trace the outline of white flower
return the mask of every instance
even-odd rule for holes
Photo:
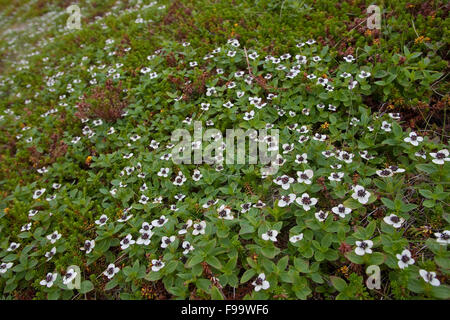
[[[92,251],[95,246],[95,240],[86,240],[84,246],[79,249],[83,251],[85,251],[87,255],[88,254]]]
[[[289,240],[291,243],[295,243],[303,239],[303,233],[300,233],[300,234],[292,236],[292,238],[291,236]]]
[[[128,208],[128,210],[124,210],[123,214],[121,216],[117,221],[120,222],[125,222],[129,220],[134,215],[130,214],[132,215],[127,215],[127,214],[129,210]]]
[[[63,279],[63,284],[67,285],[73,281],[77,275],[77,272],[72,268],[70,268],[64,276]]]
[[[152,140],[149,146],[153,149],[157,149],[159,146],[159,142],[158,142],[154,140]]]
[[[359,78],[363,79],[369,77],[370,77],[371,73],[369,72],[365,72],[367,71],[362,70],[358,75]]]
[[[46,252],[44,256],[48,259],[46,260],[49,261],[52,259],[56,252],[56,247],[53,247],[50,251]]]
[[[371,247],[372,249],[373,243],[371,240],[365,240],[363,241],[356,241],[355,243],[357,247],[355,249],[355,253],[360,256],[362,256],[367,253],[367,254],[371,254],[372,252]]]
[[[252,204],[250,203],[243,203],[245,204],[241,204],[241,213],[245,213],[250,210]]]
[[[342,172],[331,172],[329,177],[327,178],[331,181],[342,181],[340,180],[344,177],[344,173]]]
[[[152,221],[152,225],[155,227],[162,227],[166,222],[167,224],[168,220],[163,214],[159,219],[156,219]]]
[[[48,235],[47,236],[46,238],[53,244],[58,240],[61,238],[61,234],[58,233],[58,231],[54,231],[52,234]]]
[[[201,206],[204,208],[209,208],[209,207],[214,205],[217,204],[218,200],[217,199],[215,200],[209,200],[204,204]]]
[[[304,171],[297,171],[297,182],[300,183],[311,184],[311,179],[313,176],[313,171],[309,169],[308,169]]]
[[[420,270],[419,271],[420,276],[421,275],[425,282],[429,283],[433,286],[438,286],[440,285],[440,281],[438,280],[436,276],[436,272],[429,272],[423,269],[422,269]]]
[[[180,194],[175,195],[174,198],[179,201],[181,201],[186,197],[185,195],[180,193]]]
[[[432,161],[433,163],[442,165],[446,161],[450,161],[449,155],[449,151],[446,149],[442,149],[435,153],[430,153],[430,155],[434,158]]]
[[[152,225],[147,222],[143,222],[141,226],[141,230],[140,228],[139,233],[143,234],[144,233],[148,233],[152,231],[150,230],[154,227]]]
[[[171,243],[175,241],[176,237],[174,236],[166,237],[168,236],[163,236],[161,239],[161,248],[165,248],[169,246]]]
[[[167,177],[170,170],[169,168],[161,168],[159,172],[157,174],[158,176],[163,177]]]
[[[315,215],[316,219],[320,221],[321,222],[322,222],[327,218],[328,214],[328,212],[323,212],[325,211],[321,210],[315,213]]]
[[[174,185],[176,185],[180,186],[184,184],[184,183],[187,179],[180,170],[178,173],[178,174],[173,182]]]
[[[31,229],[32,224],[31,222],[27,224],[26,224],[21,227],[21,232],[28,231]]]
[[[393,173],[391,169],[387,168],[384,169],[375,171],[377,172],[376,173],[376,174],[381,177],[389,177],[393,176]]]
[[[359,185],[356,185],[353,189],[354,193],[352,194],[352,198],[359,201],[362,204],[366,204],[368,201],[371,194],[367,191],[366,191],[364,187]]]
[[[308,194],[307,193],[303,193],[301,197],[296,198],[295,202],[296,201],[299,205],[303,206],[303,208],[305,211],[309,211],[311,206],[313,206],[317,203],[317,199],[315,198],[310,198]]]
[[[352,158],[355,156],[351,153],[349,153],[345,151],[340,151],[338,154],[337,158],[340,160],[345,162],[346,163],[352,163]]]
[[[255,286],[255,291],[260,291],[261,289],[265,290],[269,288],[270,286],[269,282],[266,280],[265,279],[265,275],[264,273],[260,273],[257,278],[257,279],[251,284]]]
[[[397,167],[399,166],[392,165],[388,167],[390,168],[389,169],[394,173],[400,173],[405,172],[405,169],[401,168]]]
[[[102,226],[107,222],[108,218],[104,213],[99,219],[95,221],[96,224]]]
[[[194,249],[194,247],[187,241],[183,241],[182,246],[183,250],[184,248],[183,254],[186,255],[191,251],[195,250]]]
[[[47,190],[44,188],[40,189],[39,189],[35,191],[33,195],[33,199],[37,199]]]
[[[391,124],[385,121],[383,121],[382,124],[381,129],[385,131],[386,132],[390,132],[391,130]]]
[[[322,154],[324,156],[327,158],[332,157],[330,156],[335,156],[335,153],[331,152],[333,151],[327,150],[325,151],[323,151]]]
[[[133,240],[131,234],[128,234],[125,238],[120,241],[122,251],[128,248],[131,245],[135,244],[135,240]]]
[[[350,63],[354,61],[355,59],[352,55],[348,55],[342,58],[345,60],[345,61]]]
[[[284,175],[282,176],[277,178],[272,181],[283,188],[281,189],[288,190],[290,186],[290,184],[294,183],[295,180],[292,178],[286,175]]]
[[[349,91],[350,90],[352,90],[357,86],[358,82],[356,81],[351,81],[348,86]]]
[[[274,230],[270,230],[260,236],[263,238],[261,239],[268,241],[266,240],[270,240],[274,242],[276,242],[277,241],[276,236],[278,235],[278,231]]]
[[[202,176],[201,172],[197,169],[195,169],[193,175],[192,174],[192,179],[195,181],[199,181],[202,177]]]
[[[345,218],[345,216],[351,213],[352,209],[348,208],[341,204],[340,204],[337,206],[332,208],[332,212],[338,215],[342,218]]]
[[[57,277],[57,273],[47,273],[46,278],[40,281],[40,285],[45,286],[47,286],[49,288],[53,286],[53,284]]]
[[[164,262],[163,262],[160,260],[153,259],[152,262],[152,271],[157,272],[165,266]]]
[[[9,262],[11,263],[1,263],[0,266],[0,274],[3,274],[7,272],[9,268],[10,269],[13,265],[13,263]]]
[[[277,166],[281,167],[286,161],[280,154],[277,154],[275,160],[274,160],[271,162],[272,166]]]
[[[434,233],[435,237],[436,236],[438,244],[439,243],[445,245],[450,243],[450,232],[449,230],[445,230],[441,233]]]
[[[307,155],[308,154],[304,153],[300,155],[296,155],[296,157],[295,162],[299,164],[306,164],[307,162]]]
[[[255,112],[256,111],[252,110],[249,112],[245,112],[244,115],[243,119],[247,121],[248,121],[254,118]]]
[[[117,274],[120,270],[120,268],[116,267],[115,264],[111,263],[112,264],[109,264],[107,268],[103,273],[108,279],[112,279],[116,273]]]
[[[400,228],[403,223],[404,223],[405,219],[394,214],[391,214],[383,219],[385,223],[391,225],[395,228]]]
[[[149,199],[150,198],[144,195],[141,195],[141,197],[139,201],[138,202],[144,205],[147,204],[147,203]]]
[[[281,196],[280,200],[278,202],[278,206],[280,207],[284,207],[288,206],[295,201],[296,197],[296,195],[292,193],[286,196]]]
[[[418,136],[415,132],[410,132],[409,137],[407,137],[403,140],[406,142],[408,142],[415,146],[418,146],[420,142],[422,142],[423,141],[423,137]]]
[[[201,234],[205,234],[206,222],[204,221],[199,222],[201,223],[197,223],[193,225],[193,230],[192,234],[195,236]]]
[[[232,220],[233,218],[233,216],[231,214],[231,209],[228,207],[224,205],[221,205],[217,210],[218,214],[218,218],[221,219]]]
[[[426,153],[424,151],[420,150],[421,151],[417,151],[415,154],[416,157],[420,157],[424,159],[426,159]]]
[[[152,235],[153,235],[153,232],[149,231],[147,232],[142,232],[140,237],[137,239],[136,244],[141,245],[146,245],[146,246],[150,244]]]
[[[411,253],[409,250],[405,249],[406,250],[403,250],[401,254],[397,254],[396,256],[399,261],[398,260],[398,265],[400,269],[403,269],[415,263],[415,260],[411,258]]]

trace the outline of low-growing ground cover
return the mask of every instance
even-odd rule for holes
[[[22,1],[1,3],[0,154],[0,288],[3,299],[412,299],[423,298],[448,299],[449,243],[448,189],[449,167],[447,105],[448,5],[440,1],[382,2],[381,30],[366,28],[366,1],[349,1],[336,4],[325,1],[194,1],[81,1],[81,30],[65,30],[69,1]],[[266,129],[268,134],[249,137],[280,150],[271,172],[265,164],[225,164],[226,144],[217,150],[213,164],[180,164],[172,161],[177,153],[177,141],[170,140],[174,131],[184,128],[192,137],[189,147],[203,149],[228,129]],[[195,135],[194,126],[199,121],[204,129],[215,128],[221,133],[207,140]],[[367,288],[369,265],[376,288]]]

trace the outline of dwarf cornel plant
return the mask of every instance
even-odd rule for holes
[[[0,2],[0,295],[5,299],[449,299],[449,228],[448,73],[449,5],[443,1],[380,1],[381,29],[367,28],[369,1],[344,1],[332,5],[327,1],[149,1],[79,1],[81,29],[68,29],[66,7],[59,1]],[[279,150],[279,156],[269,165],[261,163],[229,164],[217,153],[211,163],[186,164],[172,161],[178,150],[171,136],[178,129],[186,129],[184,138],[191,134],[193,148],[205,148],[229,129],[267,129],[266,135],[249,137]],[[195,135],[195,123],[218,130],[210,140]],[[278,144],[270,132],[278,129]]]

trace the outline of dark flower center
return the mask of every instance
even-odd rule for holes
[[[307,204],[311,204],[311,199],[309,197],[305,197],[301,199],[303,200],[302,201],[303,203],[309,205]]]
[[[391,221],[395,223],[397,223],[401,220],[396,216],[392,216],[394,217],[391,217]]]
[[[407,263],[410,259],[407,255],[403,255],[401,258],[401,261],[405,263]]]
[[[436,158],[439,159],[444,159],[445,158],[445,154],[440,152],[436,153]]]
[[[365,197],[366,193],[366,191],[364,190],[358,190],[357,195],[357,196],[361,198],[364,197]]]

